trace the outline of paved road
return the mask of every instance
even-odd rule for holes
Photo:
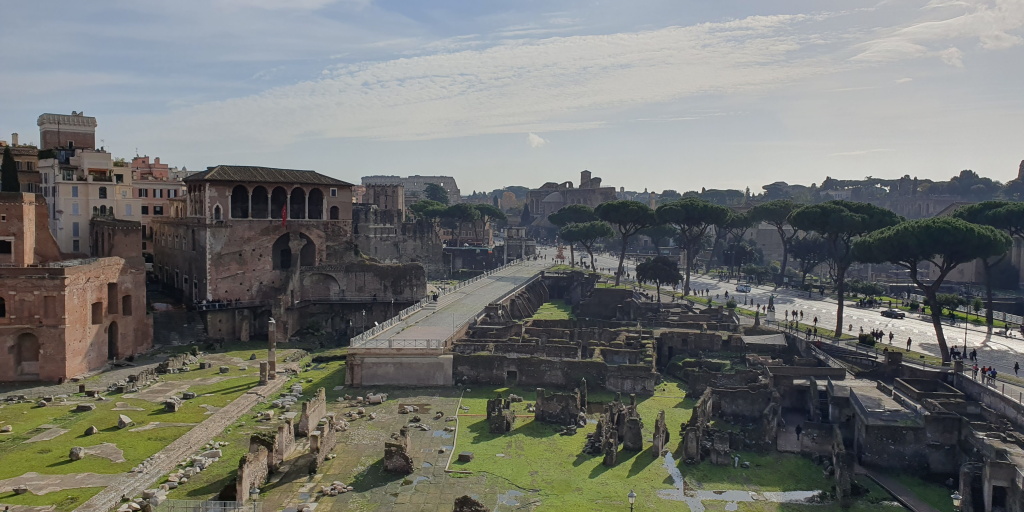
[[[525,262],[502,270],[440,297],[437,304],[430,304],[391,328],[381,332],[360,346],[370,347],[391,345],[396,347],[407,346],[419,346],[412,342],[445,340],[455,332],[456,328],[471,318],[479,314],[484,307],[528,280],[544,269],[552,265],[552,261],[537,260]]]
[[[818,325],[831,330],[835,327],[837,302],[831,298],[785,289],[774,290],[772,286],[754,287],[750,293],[745,294],[736,292],[736,281],[721,282],[714,278],[700,275],[691,275],[691,288],[709,289],[712,296],[717,295],[720,301],[725,301],[725,292],[742,304],[745,298],[751,303],[766,305],[770,295],[774,294],[778,319],[784,319],[783,310],[803,312],[802,323],[811,324],[814,317],[819,319]],[[904,349],[908,337],[912,339],[912,350],[935,356],[939,355],[938,343],[930,319],[919,319],[919,315],[910,314],[904,319],[891,319],[880,316],[881,308],[859,308],[846,306],[844,310],[844,332],[853,324],[852,334],[859,333],[861,328],[866,332],[875,329],[881,329],[887,334],[892,331],[895,343]],[[979,366],[994,366],[997,371],[1005,375],[1012,375],[1014,363],[1019,362],[1024,367],[1024,341],[1018,331],[1013,338],[995,334],[989,335],[984,328],[969,326],[966,332],[966,350],[977,349]],[[943,329],[947,342],[951,347],[954,343],[962,349],[965,342],[964,322],[960,322],[956,327],[945,323]],[[617,265],[617,255],[602,254],[596,258],[596,266],[613,270]],[[625,269],[631,276],[635,275],[635,265],[627,260]],[[548,249],[543,254],[555,255],[554,249]]]

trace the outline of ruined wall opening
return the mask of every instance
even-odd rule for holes
[[[309,192],[308,199],[308,219],[323,219],[324,195],[320,189],[314,188]]]
[[[330,209],[330,220],[339,220],[340,212],[340,210],[338,206],[332,206]]]
[[[107,360],[117,359],[119,357],[118,348],[118,339],[119,337],[118,326],[116,322],[111,322],[107,331]]]
[[[300,232],[300,238],[306,242],[300,251],[300,266],[315,266],[317,263],[317,247],[310,237]]]
[[[91,321],[92,325],[97,325],[102,323],[103,315],[103,303],[100,301],[92,303],[91,308]]]
[[[251,218],[256,219],[265,219],[269,217],[269,212],[270,208],[269,201],[269,196],[266,188],[262,186],[257,186],[252,190],[251,201]]]
[[[291,250],[289,246],[289,234],[283,234],[274,243],[272,247],[273,267],[276,270],[287,270],[291,268],[292,264],[292,257]]]
[[[2,318],[6,317],[6,304],[5,300],[1,297],[0,298],[0,318]]]
[[[40,347],[38,339],[36,335],[32,333],[23,333],[18,336],[15,346],[15,363],[18,373],[22,375],[31,374],[38,374],[38,367],[40,355]]]
[[[107,294],[108,314],[118,314],[118,287],[117,283],[107,283]]]
[[[272,219],[281,219],[282,215],[286,213],[286,208],[288,200],[288,196],[286,190],[282,187],[275,187],[271,194],[271,205],[270,214]]]
[[[230,205],[231,218],[236,219],[244,219],[249,218],[250,205],[249,204],[249,193],[247,188],[242,185],[237,185],[232,189]]]
[[[289,219],[306,219],[306,195],[304,190],[300,187],[296,187],[291,191],[290,198]]]
[[[132,295],[124,295],[121,299],[121,311],[123,316],[131,316],[133,312],[132,311]]]
[[[216,205],[214,208],[214,221],[218,221],[222,220],[222,216],[221,209],[220,205]]]

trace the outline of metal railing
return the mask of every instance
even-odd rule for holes
[[[349,346],[360,348],[397,348],[395,347],[377,347],[367,342],[379,334],[403,321],[411,315],[419,311],[428,304],[432,302],[429,298],[425,298],[415,304],[401,311],[395,316],[351,338]],[[480,281],[485,278],[524,262],[520,259],[486,272],[469,280],[463,281],[454,286],[446,288],[443,294],[439,294],[439,297],[449,295],[469,285]],[[441,342],[443,340],[427,340]]]
[[[252,300],[246,301],[234,301],[206,302],[196,303],[195,307],[197,311],[204,311],[230,309],[251,307],[269,305],[270,301]]]
[[[244,504],[234,501],[209,501],[187,500],[164,500],[153,509],[157,512],[262,512],[263,509],[262,502],[256,501],[250,501]]]
[[[444,348],[444,340],[438,339],[369,339],[360,344],[359,348],[382,349],[419,349],[440,350]]]

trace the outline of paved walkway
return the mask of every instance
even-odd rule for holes
[[[530,279],[554,263],[550,261],[538,260],[511,266],[452,292],[440,297],[436,304],[430,304],[395,325],[360,344],[360,348],[388,347],[414,347],[414,342],[443,341],[450,337],[460,325],[479,314],[484,307]]]
[[[211,440],[248,411],[262,399],[270,396],[279,391],[289,379],[284,375],[278,375],[277,379],[271,381],[268,385],[255,387],[212,415],[206,420],[151,457],[147,467],[143,473],[127,473],[122,475],[112,484],[76,509],[75,512],[107,512],[117,507],[122,496],[135,497],[145,489],[152,488],[157,481],[172,470],[180,462]],[[219,464],[232,464],[232,461],[220,461]]]
[[[866,475],[877,483],[900,501],[900,503],[914,512],[941,512],[922,500],[908,488],[900,483],[895,479],[881,473],[856,465],[854,473]]]

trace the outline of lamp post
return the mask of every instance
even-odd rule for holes
[[[630,490],[630,491],[627,496],[628,501],[630,505],[630,511],[633,512],[634,508],[634,504],[637,496],[633,490]]]
[[[949,497],[952,499],[954,509],[956,512],[960,512],[962,497],[957,491],[953,491],[955,492]]]

